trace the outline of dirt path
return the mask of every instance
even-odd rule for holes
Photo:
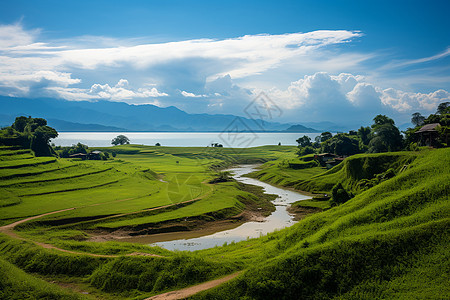
[[[190,287],[174,291],[169,292],[144,299],[145,300],[171,300],[184,299],[193,295],[199,292],[207,290],[213,288],[231,280],[239,275],[243,271],[240,271],[229,275],[222,278],[210,281]]]
[[[5,234],[13,238],[23,240],[30,241],[44,248],[57,250],[63,252],[80,255],[86,255],[96,257],[103,257],[110,258],[119,257],[122,255],[108,255],[79,252],[59,248],[50,244],[43,243],[34,241],[21,237],[14,232],[15,227],[26,222],[46,216],[76,209],[78,208],[74,207],[73,208],[69,208],[46,213],[26,218],[0,227],[0,232]],[[143,210],[136,212],[120,214],[115,215],[104,218],[104,219],[113,218],[139,213],[143,211],[150,211],[167,208],[173,206],[184,204],[197,201],[205,197],[211,193],[213,189],[210,186],[210,191],[196,198],[181,202],[162,206]],[[125,256],[134,256],[138,255],[142,256],[146,256],[163,257],[163,256],[155,254],[136,252],[129,254],[125,254]],[[114,202],[130,201],[135,198],[128,198],[126,199],[116,200],[111,202],[99,203],[88,205],[79,208],[86,207],[102,205]]]
[[[0,227],[0,232],[1,232],[13,238],[27,241],[31,241],[37,245],[47,249],[52,249],[67,253],[79,255],[85,255],[94,257],[98,257],[113,258],[121,256],[119,255],[107,255],[90,253],[80,252],[73,251],[64,249],[48,244],[29,240],[19,236],[14,232],[14,228],[18,225],[36,219],[46,216],[59,213],[76,209],[77,208],[67,208],[69,209],[64,209],[26,218],[4,226]],[[129,254],[125,254],[125,256],[134,256],[138,255],[145,256],[164,257],[163,256],[155,254],[135,252]]]

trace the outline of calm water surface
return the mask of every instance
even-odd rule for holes
[[[280,143],[283,145],[297,145],[296,140],[305,134],[313,139],[320,134],[314,133],[271,133],[259,132],[253,133],[249,132],[245,133],[219,132],[127,132],[59,132],[59,137],[51,141],[58,146],[70,146],[79,142],[92,147],[104,147],[111,146],[111,140],[121,134],[127,136],[132,144],[153,145],[159,143],[163,146],[205,147],[213,143],[219,143],[226,147],[242,148],[269,145],[276,145]]]
[[[310,199],[310,197],[299,193],[272,186],[256,179],[244,177],[243,175],[247,174],[256,170],[257,165],[244,165],[227,170],[233,173],[233,177],[238,181],[248,184],[255,185],[263,187],[266,193],[279,195],[273,202],[276,206],[276,210],[262,222],[247,222],[233,229],[223,231],[197,238],[176,240],[151,244],[152,246],[157,245],[170,250],[186,250],[191,251],[210,248],[223,245],[224,243],[237,242],[245,240],[249,238],[256,238],[271,232],[277,229],[281,229],[290,226],[294,224],[293,216],[288,213],[286,209],[289,204],[299,200],[303,200]]]

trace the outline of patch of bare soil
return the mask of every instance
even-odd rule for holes
[[[194,286],[162,294],[147,298],[144,300],[171,300],[184,299],[193,295],[199,292],[207,290],[215,287],[221,284],[231,280],[238,276],[242,272],[237,272],[219,279],[214,280],[210,281]]]
[[[136,231],[123,228],[114,231],[110,231],[98,229],[93,231],[88,232],[90,236],[89,241],[99,242],[112,241],[116,241],[146,244],[181,239],[186,239],[195,238],[234,228],[246,222],[252,221],[255,222],[263,222],[265,218],[264,212],[260,211],[254,211],[248,209],[237,215],[224,220],[219,220],[213,221],[196,218],[188,218],[184,220],[155,224],[150,227]]]

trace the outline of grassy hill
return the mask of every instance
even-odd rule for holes
[[[449,265],[448,255],[450,212],[450,149],[427,150],[412,152],[354,155],[329,171],[320,168],[292,169],[284,161],[297,161],[294,147],[272,146],[244,149],[237,153],[230,149],[175,148],[132,145],[100,149],[119,153],[113,161],[82,161],[66,159],[43,160],[24,150],[9,148],[0,150],[0,220],[3,225],[34,215],[73,207],[77,208],[21,224],[15,231],[24,241],[0,233],[0,270],[24,278],[28,293],[38,295],[48,288],[45,282],[37,280],[35,275],[58,282],[62,278],[77,287],[82,286],[101,299],[142,298],[198,283],[240,270],[245,271],[231,282],[192,297],[202,299],[293,299],[448,299]],[[94,230],[137,230],[170,221],[176,224],[186,217],[196,217],[210,220],[237,214],[246,206],[265,199],[230,182],[208,184],[218,169],[232,163],[267,162],[253,176],[269,182],[303,190],[329,192],[332,186],[339,182],[356,196],[344,204],[307,217],[295,225],[260,238],[189,253],[175,252],[144,245],[113,242],[97,243],[86,240]],[[22,284],[11,275],[7,277],[8,295]],[[53,299],[71,293],[55,289]],[[43,243],[72,252],[42,247]],[[130,255],[134,253],[154,254],[159,256]]]
[[[450,191],[450,148],[409,154],[403,153],[355,156],[350,162],[311,179],[310,184],[318,177],[317,187],[324,190],[323,178],[331,182],[330,176],[334,173],[334,182],[347,182],[350,187],[357,179],[350,168],[364,161],[384,161],[389,157],[393,158],[385,168],[409,162],[409,166],[392,178],[384,181],[369,189],[361,192],[345,204],[311,216],[287,229],[267,236],[262,243],[265,251],[275,253],[263,264],[256,264],[236,280],[214,290],[195,297],[203,299],[236,299],[242,297],[250,299],[290,299],[294,298],[315,299],[446,299],[450,294],[448,285],[450,272],[448,256],[450,213],[449,197]],[[367,169],[359,169],[360,174],[376,175],[365,173]]]

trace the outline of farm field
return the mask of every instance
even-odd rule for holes
[[[31,153],[20,150],[11,150],[5,149],[0,162],[1,194],[0,203],[1,207],[0,218],[1,226],[24,218],[64,209],[77,208],[39,218],[33,225],[52,225],[52,233],[58,228],[65,231],[68,227],[86,230],[128,228],[179,220],[189,217],[220,219],[239,214],[246,207],[237,197],[249,198],[250,194],[231,182],[216,184],[208,183],[217,175],[218,169],[235,163],[246,162],[261,162],[280,157],[288,157],[294,155],[295,147],[265,147],[245,149],[239,154],[226,149],[182,148],[156,147],[128,145],[113,148],[117,155],[114,160],[103,161],[45,158],[34,158]],[[47,235],[42,235],[40,229],[34,231],[38,239],[45,240]],[[102,151],[113,151],[109,147]],[[21,157],[27,155],[26,159]]]
[[[45,213],[50,214],[16,225],[11,236],[4,228],[0,236],[0,269],[25,279],[29,283],[25,288],[32,294],[47,293],[56,299],[65,297],[93,299],[139,299],[190,286],[236,273],[237,277],[217,288],[203,291],[191,297],[195,299],[236,299],[240,298],[265,299],[281,295],[302,295],[306,298],[334,298],[351,299],[363,297],[383,299],[420,297],[443,300],[450,292],[446,284],[449,278],[448,253],[450,158],[449,149],[354,155],[329,171],[320,167],[289,169],[289,162],[299,163],[294,147],[270,146],[246,149],[239,153],[224,149],[182,148],[128,145],[99,149],[118,153],[112,161],[86,161],[67,159],[41,160],[22,150],[3,149],[0,158],[1,198],[0,217],[2,226]],[[260,170],[250,175],[261,180],[292,189],[329,193],[333,185],[340,182],[354,197],[347,202],[331,209],[328,201],[310,201],[304,204],[323,209],[290,227],[259,238],[193,252],[173,252],[157,247],[112,241],[95,243],[90,238],[99,232],[139,232],[148,228],[160,229],[176,225],[186,225],[186,218],[203,222],[226,219],[239,214],[247,207],[265,202],[260,195],[231,181],[210,183],[222,169],[232,164],[264,162]],[[10,276],[5,291],[9,292],[20,283]],[[67,287],[62,289],[47,282],[58,282]],[[382,175],[394,172],[392,178]]]

